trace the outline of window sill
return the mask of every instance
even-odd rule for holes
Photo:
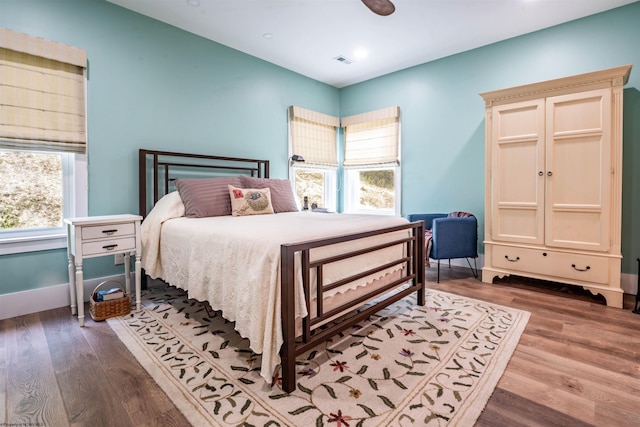
[[[0,255],[5,255],[41,251],[64,248],[67,248],[67,239],[66,234],[57,234],[10,238],[0,240]]]

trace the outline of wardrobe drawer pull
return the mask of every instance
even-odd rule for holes
[[[516,262],[520,260],[520,257],[518,256],[514,259],[510,259],[508,255],[505,255],[505,259],[506,259],[511,262]]]
[[[590,266],[588,264],[585,269],[583,269],[577,268],[575,264],[572,264],[572,267],[577,271],[582,271],[582,272],[590,270]]]

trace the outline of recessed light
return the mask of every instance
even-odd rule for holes
[[[196,7],[200,6],[200,1],[198,0],[186,0],[186,2],[189,6]]]
[[[367,57],[368,55],[368,51],[365,49],[356,49],[354,52],[354,57],[357,59],[362,59]]]
[[[273,34],[271,33],[264,33],[263,36],[263,38],[267,39],[271,39],[273,38]]]

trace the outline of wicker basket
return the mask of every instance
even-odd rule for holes
[[[95,288],[91,295],[90,302],[90,312],[91,316],[94,321],[101,321],[111,317],[121,316],[130,313],[130,297],[126,292],[120,282],[114,281],[103,281]],[[107,301],[97,301],[97,291],[105,284],[110,284],[110,287],[118,287],[122,289],[124,293],[124,297]]]

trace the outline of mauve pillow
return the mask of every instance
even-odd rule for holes
[[[238,186],[242,186],[240,177],[221,177],[217,178],[189,179],[178,179],[174,182],[185,206],[185,215],[188,217],[197,218],[219,216],[231,215],[231,201],[229,195],[228,185]]]
[[[242,186],[246,188],[253,188],[257,189],[262,188],[269,188],[271,193],[271,200],[275,213],[291,212],[295,212],[299,211],[293,192],[292,186],[290,181],[286,179],[275,179],[241,176]]]

